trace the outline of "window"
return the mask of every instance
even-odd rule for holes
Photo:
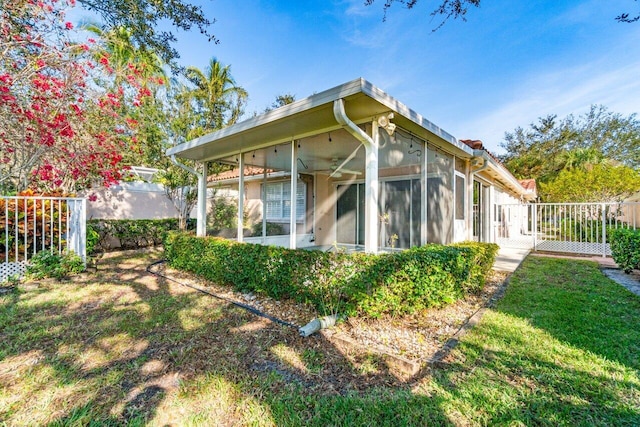
[[[465,220],[465,197],[466,191],[465,176],[461,175],[456,172],[455,179],[455,220]]]
[[[291,212],[290,198],[291,186],[290,181],[282,182],[267,183],[265,192],[266,219],[273,221],[289,221]],[[305,217],[306,197],[306,187],[303,181],[297,181],[296,208],[296,217],[297,221],[303,221]]]

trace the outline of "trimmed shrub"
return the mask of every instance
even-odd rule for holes
[[[89,220],[87,223],[87,253],[89,254],[101,251],[106,251],[116,249],[135,249],[159,245],[162,243],[163,236],[167,231],[174,230],[178,230],[178,220],[174,218],[168,219],[159,219],[151,220],[147,219],[133,220],[115,220],[101,219]],[[195,228],[195,220],[190,220],[187,224],[189,229]],[[112,239],[117,239],[116,247],[112,246]]]
[[[300,250],[241,243],[213,237],[199,238],[185,233],[169,232],[164,241],[165,256],[172,267],[192,272],[214,282],[233,286],[237,290],[262,293],[277,299],[288,298],[314,305],[321,314],[338,313],[378,317],[384,314],[399,315],[411,313],[431,307],[438,307],[452,302],[471,292],[477,292],[482,288],[497,251],[497,245],[469,242],[449,246],[430,245],[392,253],[380,254],[348,253]]]
[[[640,269],[640,230],[636,230],[621,228],[620,229],[612,230],[610,236],[612,257],[617,264],[622,269],[628,274],[634,269]]]

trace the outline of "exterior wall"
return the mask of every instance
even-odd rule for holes
[[[335,228],[335,203],[336,197],[335,190],[335,186],[329,179],[327,174],[322,174],[318,173],[316,176],[316,210],[315,214],[316,226],[315,232],[316,244],[320,246],[330,245],[334,243],[336,231]]]
[[[138,182],[126,183],[106,189],[92,190],[98,196],[96,201],[88,201],[87,206],[87,218],[92,219],[160,219],[177,217],[176,209],[166,195],[161,185]]]

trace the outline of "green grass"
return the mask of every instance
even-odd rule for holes
[[[319,336],[301,339],[296,331],[263,321],[233,306],[147,275],[144,271],[145,264],[162,256],[152,252],[105,260],[97,273],[68,282],[44,281],[38,288],[22,287],[0,297],[0,425],[74,426],[89,425],[171,425],[340,426],[505,425],[640,426],[640,298],[603,276],[594,263],[529,257],[512,277],[506,295],[464,338],[447,358],[448,365],[423,372],[410,379],[398,378],[382,359],[368,353],[348,357]]]

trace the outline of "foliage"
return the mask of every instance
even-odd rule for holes
[[[534,178],[539,181],[546,182],[566,167],[576,167],[608,159],[624,164],[632,168],[640,168],[640,121],[634,113],[626,117],[609,111],[603,106],[593,105],[587,114],[576,117],[570,115],[560,120],[555,114],[539,118],[537,123],[532,123],[527,129],[519,127],[512,132],[507,132],[502,146],[507,152],[501,159],[517,178]]]
[[[27,279],[39,280],[45,278],[55,278],[60,280],[72,274],[77,274],[85,270],[84,263],[81,257],[72,252],[60,254],[47,250],[42,250],[35,254],[31,259],[27,267],[26,276]]]
[[[443,17],[443,21],[432,31],[435,31],[440,28],[451,18],[455,19],[460,18],[464,21],[466,20],[466,15],[470,6],[479,7],[482,0],[441,0],[439,4],[430,14],[432,18],[439,17]],[[384,21],[386,18],[388,9],[396,2],[408,9],[412,9],[420,0],[385,0],[383,8],[384,10]],[[640,14],[634,16],[626,12],[620,14],[615,19],[619,22],[632,23],[640,21]],[[368,6],[374,4],[376,0],[365,0],[364,4]]]
[[[635,170],[627,166],[621,165],[599,164],[589,168],[573,169],[564,169],[553,179],[545,183],[540,183],[540,192],[548,202],[619,202],[640,191],[640,170]]]
[[[431,245],[388,254],[377,255],[358,253],[348,254],[344,253],[285,249],[280,247],[245,244],[212,237],[200,238],[182,233],[167,233],[164,243],[166,257],[173,267],[193,272],[217,283],[233,285],[236,289],[262,293],[275,298],[292,298],[298,301],[311,303],[322,313],[358,314],[373,317],[385,314],[400,315],[451,303],[468,293],[480,291],[497,252],[497,246],[492,244],[468,243],[453,246]]]
[[[634,269],[640,269],[640,230],[635,230],[623,228],[620,228],[612,231],[610,236],[612,257],[619,267],[625,271],[625,273],[630,273]]]
[[[205,72],[193,66],[187,67],[185,75],[194,88],[187,93],[188,99],[192,104],[197,115],[199,132],[203,134],[231,125],[237,122],[244,112],[244,107],[248,97],[246,90],[237,85],[231,74],[230,65],[225,66],[215,58],[211,58]]]
[[[507,132],[502,146],[507,152],[501,158],[507,168],[518,178],[534,178],[539,185],[541,198],[546,202],[549,197],[556,201],[576,201],[577,194],[566,194],[570,199],[564,199],[565,193],[559,192],[563,184],[575,179],[582,179],[581,185],[587,184],[589,191],[584,194],[588,197],[599,197],[603,190],[592,186],[611,173],[619,171],[629,177],[630,170],[638,171],[640,167],[640,120],[633,114],[626,117],[609,111],[605,107],[593,105],[586,115],[576,117],[570,115],[562,120],[553,115],[543,117],[526,129],[519,127],[512,132]],[[605,194],[606,197],[615,198],[616,194]],[[620,194],[626,191],[627,186],[623,185]],[[562,177],[562,183],[552,183]]]
[[[237,228],[237,222],[238,210],[237,199],[231,197],[221,196],[217,196],[213,198],[211,208],[207,216],[208,223],[207,228],[216,231],[224,229],[233,229]]]
[[[9,228],[0,230],[0,258],[7,256],[11,259],[18,260],[31,257],[39,248],[65,246],[66,242],[61,238],[67,225],[67,204],[63,201],[58,202],[49,200],[43,200],[32,198],[36,196],[49,197],[63,197],[62,193],[35,193],[31,189],[17,194],[16,198],[6,199],[0,199],[0,224],[7,224]]]
[[[275,99],[269,107],[265,108],[264,112],[266,113],[273,110],[292,103],[296,101],[296,95],[289,93],[284,93],[286,94],[277,95]]]
[[[15,2],[4,2],[0,12],[0,98],[0,140],[2,156],[0,160],[0,188],[6,192],[20,191],[29,187],[49,191],[57,188],[69,193],[97,184],[110,185],[120,180],[123,167],[121,153],[133,149],[136,143],[131,136],[136,126],[135,120],[122,113],[122,107],[129,97],[141,101],[148,96],[148,91],[140,85],[135,69],[128,74],[128,92],[122,86],[113,86],[107,90],[101,90],[93,83],[114,72],[107,55],[98,55],[100,44],[91,38],[85,43],[72,41],[73,25],[65,19],[65,12],[75,2],[52,0],[39,1],[24,0]]]
[[[87,221],[87,236],[92,236],[87,238],[87,253],[91,254],[100,251],[106,251],[112,248],[109,241],[114,238],[118,240],[120,249],[134,249],[158,245],[162,243],[163,236],[166,232],[179,229],[179,225],[178,220],[174,218],[166,219],[122,220],[117,220],[95,219]],[[192,221],[187,224],[187,228],[193,229],[196,224]]]
[[[78,2],[88,9],[97,13],[103,20],[107,28],[125,28],[129,29],[131,37],[137,48],[144,52],[154,52],[159,55],[163,62],[171,65],[174,69],[178,69],[176,61],[180,56],[178,51],[171,45],[178,40],[172,32],[158,29],[160,23],[169,23],[179,30],[188,31],[194,26],[211,41],[217,43],[217,39],[207,31],[214,22],[206,17],[201,7],[182,0],[163,0],[159,1],[147,0],[78,0]]]
[[[159,182],[164,185],[165,193],[175,208],[178,214],[179,229],[185,231],[190,212],[196,204],[198,195],[196,177],[186,170],[175,165],[171,165],[159,173]]]
[[[266,225],[266,236],[277,236],[286,235],[285,230],[282,224],[278,223],[270,222],[267,221],[265,225]],[[262,221],[252,224],[251,230],[252,236],[263,236],[263,227]]]
[[[511,277],[505,297],[496,303],[447,355],[447,364],[404,378],[371,348],[356,347],[356,351],[339,351],[331,338],[296,339],[291,329],[255,320],[252,314],[196,292],[188,292],[174,283],[157,282],[145,274],[132,274],[155,260],[158,254],[149,252],[110,257],[99,273],[60,285],[45,282],[33,290],[21,287],[0,295],[0,367],[4,387],[0,399],[0,417],[6,425],[76,426],[85,425],[219,425],[286,426],[508,426],[638,426],[640,419],[637,402],[640,390],[640,298],[603,276],[596,264],[582,261],[529,257]],[[167,393],[148,384],[169,372],[175,388]],[[140,398],[122,402],[131,390],[143,392]],[[287,351],[291,358],[281,358],[279,350]]]
[[[429,14],[433,17],[441,17],[443,18],[441,22],[433,31],[435,31],[441,27],[451,18],[455,19],[460,18],[464,21],[466,20],[466,15],[470,6],[479,7],[480,3],[480,0],[441,0],[441,3]],[[418,0],[385,0],[384,6],[385,20],[387,11],[394,3],[398,3],[409,9],[413,8],[418,2]],[[365,5],[372,5],[376,0],[365,0]]]

